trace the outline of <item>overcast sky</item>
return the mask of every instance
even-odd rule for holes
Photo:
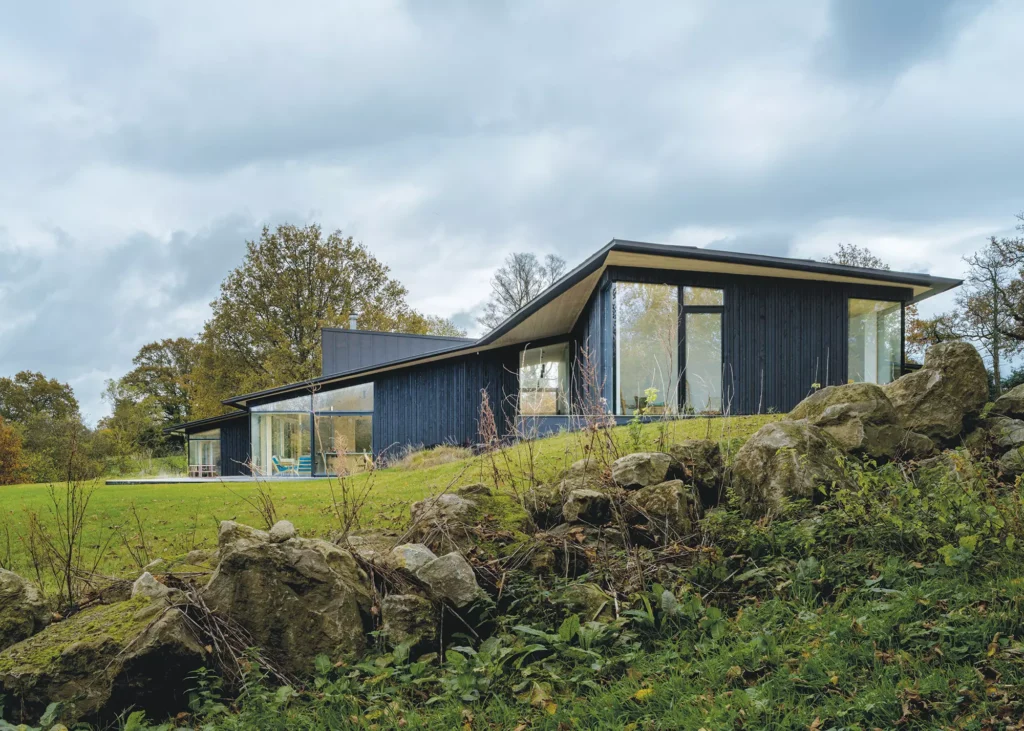
[[[959,258],[993,234],[1009,234],[1024,203],[1024,93],[1024,3],[921,0],[619,3],[605,2],[253,2],[25,2],[0,0],[0,375],[33,369],[72,383],[90,422],[103,414],[102,383],[125,372],[140,345],[157,338],[196,334],[220,283],[263,224],[319,222],[362,240],[408,286],[413,306],[470,327],[488,293],[490,273],[510,251],[558,252],[573,265],[614,237],[813,258],[824,257],[841,241],[868,247],[899,269],[955,276],[964,270]]]

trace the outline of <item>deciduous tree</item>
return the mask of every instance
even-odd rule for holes
[[[479,322],[490,329],[497,327],[507,318],[530,302],[565,273],[566,263],[562,258],[549,253],[542,262],[535,254],[526,252],[510,253],[500,268],[496,271],[491,280],[491,296],[485,307],[483,315],[478,318]]]
[[[70,385],[48,377],[39,372],[21,371],[12,378],[0,378],[0,416],[9,422],[24,423],[37,414],[46,414],[55,419],[77,418],[79,411],[79,404]]]
[[[15,428],[7,423],[0,416],[0,485],[7,485],[20,483],[27,479],[27,466],[24,456],[21,437]]]
[[[245,261],[226,276],[200,339],[192,382],[196,406],[192,417],[208,416],[224,411],[218,400],[226,396],[307,379],[319,374],[321,363],[321,327],[347,327],[350,315],[357,314],[360,328],[389,332],[430,333],[439,329],[450,332],[450,322],[426,318],[408,305],[406,287],[390,276],[390,269],[361,244],[337,231],[325,236],[317,224],[301,227],[283,224],[272,231],[265,227],[258,241],[248,241]]]

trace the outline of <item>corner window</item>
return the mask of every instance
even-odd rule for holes
[[[520,355],[519,380],[519,394],[520,414],[525,415],[568,415],[568,383],[569,349],[568,342],[548,346],[524,349]]]
[[[848,299],[848,381],[853,382],[888,383],[899,377],[902,365],[901,302],[860,299]]]
[[[369,383],[328,391],[319,391],[314,396],[314,410],[318,412],[322,411],[341,412],[372,412],[374,408],[374,383]]]
[[[679,287],[669,285],[617,282],[614,289],[614,306],[617,388],[615,413],[629,416],[642,408],[650,414],[673,414],[678,412],[679,356]]]
[[[188,435],[188,472],[190,477],[211,477],[220,475],[221,467],[220,430],[216,429],[199,433]]]

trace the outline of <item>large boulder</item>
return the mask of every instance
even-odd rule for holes
[[[478,585],[474,571],[466,559],[460,553],[452,552],[423,565],[416,573],[417,578],[424,583],[433,597],[446,602],[455,608],[460,609],[488,596]]]
[[[0,568],[0,649],[4,649],[33,635],[42,630],[49,622],[50,616],[40,592],[30,583],[17,574]]]
[[[851,383],[846,385],[830,386],[817,391],[799,403],[788,416],[794,420],[804,419],[830,433],[845,451],[878,460],[887,460],[895,457],[924,458],[934,453],[934,446],[922,435],[910,432],[901,425],[899,417],[882,387],[871,383]]]
[[[401,535],[395,531],[381,530],[355,530],[347,534],[338,533],[332,537],[332,542],[347,550],[351,551],[354,555],[372,564],[384,564],[388,555],[396,544],[401,543]]]
[[[805,420],[785,420],[767,424],[750,437],[737,453],[731,468],[732,488],[743,512],[750,516],[774,515],[780,513],[790,499],[815,499],[819,494],[819,489],[845,480],[840,464],[844,456],[841,446],[829,433]]]
[[[410,509],[412,522],[405,540],[424,544],[439,555],[453,551],[468,551],[479,542],[483,529],[490,528],[501,530],[522,522],[526,515],[519,505],[500,496],[493,495],[491,489],[481,483],[460,488],[452,493],[445,493],[413,503]]]
[[[127,709],[143,710],[152,718],[166,717],[184,709],[189,682],[188,676],[207,662],[205,649],[193,635],[181,612],[165,603],[140,596],[128,601],[86,609],[66,620],[53,623],[40,633],[9,648],[0,654],[0,684],[15,720],[34,722],[51,702],[63,702],[61,720],[69,725],[84,720],[106,724]]]
[[[995,402],[991,410],[991,414],[1008,417],[1015,419],[1024,419],[1024,384],[1017,386],[998,397]]]
[[[649,533],[663,540],[673,540],[689,534],[692,528],[692,521],[697,515],[693,489],[680,480],[675,480],[643,488],[630,494],[627,503],[627,510],[630,523],[641,523]]]
[[[382,630],[388,642],[394,646],[405,644],[416,647],[422,647],[435,643],[438,638],[438,628],[439,620],[437,608],[429,599],[413,594],[390,594],[381,601]]]
[[[696,488],[702,504],[708,507],[716,505],[720,502],[725,468],[720,446],[716,441],[692,439],[670,445],[668,452],[673,461],[681,468],[681,479]]]
[[[669,478],[669,473],[672,466],[672,459],[670,455],[658,452],[629,454],[614,461],[612,465],[612,478],[617,486],[627,489],[637,489],[651,485],[659,484]]]
[[[255,644],[264,649],[287,672],[299,676],[312,673],[316,655],[325,654],[333,660],[359,655],[367,647],[364,620],[371,608],[369,581],[350,553],[326,541],[296,538],[274,543],[268,534],[230,521],[221,523],[219,538],[220,563],[204,591],[204,600],[213,610],[235,621],[249,632]]]
[[[1002,452],[1019,447],[1024,446],[1024,421],[1004,416],[995,416],[984,420],[979,427],[989,434],[992,444],[998,451]]]
[[[964,429],[965,421],[980,412],[988,397],[987,373],[983,361],[975,348],[966,342],[951,342],[937,344],[928,349],[922,369],[906,375],[882,387],[903,426],[943,444],[954,442]]]

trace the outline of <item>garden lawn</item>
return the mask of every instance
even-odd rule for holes
[[[195,548],[215,547],[218,522],[229,519],[265,528],[253,501],[259,488],[255,483],[106,485],[98,482],[90,504],[87,520],[86,553],[89,564],[106,545],[98,570],[111,576],[135,577],[140,569],[117,532],[118,526],[131,540],[135,554],[146,553],[149,559],[177,557]],[[495,453],[416,469],[393,467],[350,478],[350,487],[359,493],[368,487],[368,496],[361,514],[361,527],[403,528],[408,524],[410,504],[425,497],[479,481],[494,487],[496,466],[505,491],[512,481],[521,487],[553,480],[568,466],[591,450],[600,448],[587,433],[572,432],[518,444]],[[723,442],[728,457],[753,431],[781,416],[761,416],[702,418],[647,424],[638,432],[625,426],[610,430],[618,453],[653,450],[684,439],[709,438]],[[271,493],[278,518],[290,520],[302,536],[327,536],[339,527],[332,508],[331,493],[340,494],[339,480],[266,481],[261,485]],[[29,515],[34,512],[47,521],[52,507],[49,485],[32,484],[0,487],[0,561],[7,568],[32,577],[31,561],[25,543]],[[132,505],[141,519],[143,529],[140,536],[132,518]],[[60,496],[64,485],[53,487]]]

